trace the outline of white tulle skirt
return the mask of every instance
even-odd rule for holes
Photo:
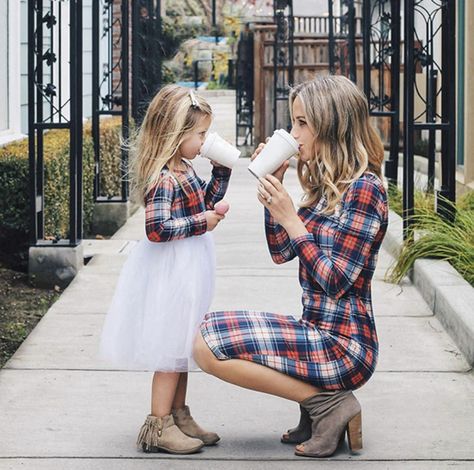
[[[147,239],[140,241],[130,254],[121,272],[112,303],[106,317],[102,333],[100,349],[101,357],[121,368],[156,371],[171,371],[182,372],[198,368],[192,358],[193,341],[200,323],[210,306],[214,289],[215,271],[215,253],[212,235],[208,232],[202,235],[179,240],[161,243],[151,242]]]

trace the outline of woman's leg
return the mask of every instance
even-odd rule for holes
[[[152,386],[151,409],[151,415],[158,417],[163,417],[169,415],[171,412],[172,405],[175,397],[180,375],[180,373],[174,372],[155,372],[153,378]]]
[[[284,374],[268,367],[248,361],[236,359],[220,360],[216,358],[199,332],[196,338],[194,349],[194,359],[202,370],[227,382],[246,388],[270,394],[298,402],[300,402],[316,394],[320,391],[317,387]]]

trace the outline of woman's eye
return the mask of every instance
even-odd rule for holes
[[[303,121],[299,121],[300,126],[303,126],[307,124]]]

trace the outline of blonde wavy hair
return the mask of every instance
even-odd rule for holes
[[[193,131],[199,124],[202,117],[212,117],[212,111],[209,105],[203,98],[186,88],[175,85],[166,85],[155,95],[148,108],[142,124],[135,135],[129,143],[130,157],[130,163],[129,172],[133,199],[143,205],[146,195],[159,182],[162,169],[166,166],[173,173],[178,162],[177,157],[178,150],[189,132]]]
[[[341,199],[342,195],[349,185],[367,171],[374,173],[381,178],[381,167],[384,156],[383,145],[379,136],[370,122],[366,97],[356,85],[343,76],[327,75],[300,84],[291,89],[289,102],[290,106],[290,114],[293,121],[292,108],[296,96],[301,99],[309,128],[314,133],[313,156],[309,162],[298,161],[297,167],[299,179],[305,193],[301,206],[306,207],[316,204],[322,197],[326,198],[327,204],[322,213],[331,214]]]

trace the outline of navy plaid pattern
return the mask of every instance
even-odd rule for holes
[[[174,175],[165,168],[162,173],[159,183],[150,191],[145,199],[146,233],[149,240],[155,242],[165,242],[203,234],[208,230],[204,212],[213,209],[215,204],[223,198],[226,192],[231,173],[230,169],[222,167],[213,167],[211,180],[207,183],[199,178],[191,165],[187,165],[186,170],[174,170]]]
[[[284,229],[274,222],[267,210],[265,216],[267,241],[272,258],[277,263],[283,263],[299,256],[299,277],[302,290],[303,315],[299,321],[291,317],[264,312],[234,311],[209,313],[200,327],[204,338],[218,359],[238,358],[254,361],[325,389],[353,389],[361,386],[369,379],[375,369],[378,353],[378,343],[371,302],[371,284],[378,252],[387,228],[388,212],[386,194],[381,181],[374,174],[366,173],[349,186],[334,214],[328,216],[320,213],[325,203],[324,199],[314,207],[300,209],[298,213],[308,229],[308,234],[291,240]]]

